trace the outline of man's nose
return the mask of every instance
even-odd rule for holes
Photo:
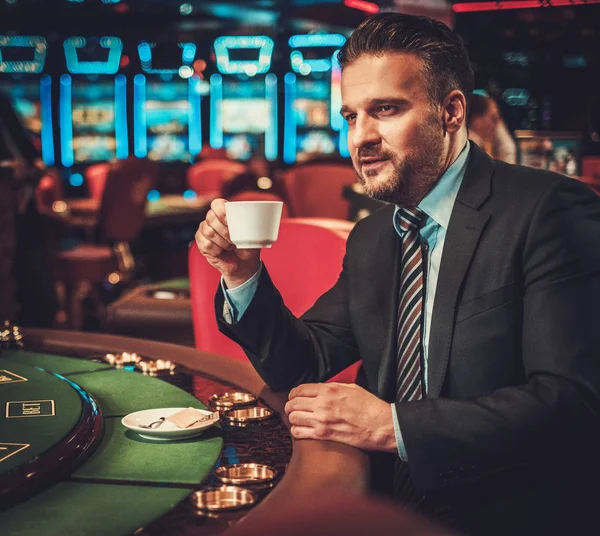
[[[351,131],[351,143],[357,149],[364,146],[379,143],[380,141],[380,135],[378,131],[377,125],[375,120],[368,116],[363,116],[356,119],[354,127]]]

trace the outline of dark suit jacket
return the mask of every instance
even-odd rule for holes
[[[598,443],[600,400],[600,293],[600,200],[584,184],[560,175],[493,161],[472,145],[467,170],[451,216],[443,251],[434,305],[428,353],[428,392],[425,400],[396,404],[413,482],[425,495],[432,511],[468,534],[575,534],[575,524],[587,528],[588,501],[598,497],[597,480],[592,488],[581,487],[596,474],[592,461],[599,457]],[[299,321],[290,314],[264,270],[256,295],[239,323],[230,327],[221,320],[219,328],[243,346],[256,369],[274,390],[286,390],[301,383],[325,380],[358,359],[363,360],[367,389],[390,403],[394,399],[396,340],[396,315],[400,264],[400,240],[392,225],[394,206],[388,206],[358,223],[349,238],[343,268],[338,282]],[[219,290],[215,310],[222,311],[223,297]]]

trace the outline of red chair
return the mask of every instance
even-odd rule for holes
[[[81,327],[83,301],[89,296],[94,297],[94,286],[103,283],[112,272],[116,273],[120,281],[128,278],[135,266],[129,244],[138,236],[144,221],[147,192],[157,183],[158,168],[156,163],[149,160],[131,157],[120,161],[113,166],[108,174],[97,219],[96,228],[99,239],[98,243],[81,243],[72,249],[58,252],[55,256],[53,270],[59,296],[69,303],[62,308],[67,310],[71,327],[77,329]]]
[[[332,163],[315,162],[297,165],[292,167],[282,174],[291,207],[291,211],[294,217],[324,217],[342,219],[348,219],[349,211],[349,202],[342,197],[342,191],[345,186],[353,184],[357,182],[356,172],[351,165]]]
[[[216,198],[221,190],[222,184],[236,175],[242,173],[248,169],[245,164],[225,159],[211,159],[201,161],[189,167],[186,176],[188,188],[194,191],[198,196],[207,196],[214,195]]]
[[[298,317],[311,307],[320,296],[334,285],[340,273],[347,235],[341,230],[332,230],[308,219],[301,221],[291,218],[282,220],[278,239],[272,248],[263,250],[261,255],[271,277],[281,294],[287,307]],[[218,331],[214,309],[214,294],[220,282],[220,275],[204,258],[193,243],[189,253],[189,273],[192,310],[196,347],[201,350],[243,359],[248,359],[240,347]],[[332,381],[354,382],[359,365],[358,362],[337,375]]]
[[[600,182],[600,157],[587,156],[587,157],[582,158],[582,167],[581,174],[586,177],[590,177],[594,179],[598,182]]]
[[[107,162],[104,162],[91,165],[85,170],[84,174],[88,187],[91,198],[97,200],[100,204],[102,198],[108,175],[111,168],[111,163]]]
[[[201,151],[199,155],[199,161],[204,161],[210,159],[228,159],[226,147],[216,149],[207,144],[203,144]]]
[[[105,187],[112,164],[108,162],[104,162],[90,165],[84,172],[85,177],[89,193],[89,197],[71,199],[67,201],[69,212],[73,214],[88,215],[93,215],[98,212],[101,205]]]
[[[326,228],[341,235],[345,240],[355,225],[355,222],[333,218],[294,218],[295,223],[306,223]]]
[[[63,193],[62,180],[58,172],[54,169],[48,169],[36,187],[35,194],[36,205],[39,212],[45,213],[52,210],[53,203],[64,199]]]

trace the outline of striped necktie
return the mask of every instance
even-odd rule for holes
[[[403,232],[402,241],[401,274],[397,330],[397,355],[396,400],[400,402],[414,401],[423,398],[424,392],[422,357],[422,335],[424,284],[423,254],[419,230],[426,220],[426,214],[417,208],[402,208],[399,213],[400,227]],[[415,489],[411,479],[407,464],[398,457],[395,464],[394,479],[394,496],[409,506],[416,507],[422,500],[422,495]]]

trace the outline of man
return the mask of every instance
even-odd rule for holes
[[[516,163],[517,159],[517,147],[506,125],[502,119],[499,109],[495,101],[489,97],[477,94],[473,94],[471,98],[469,108],[468,117],[469,139],[475,142],[479,147],[483,149],[493,158],[509,163]]]
[[[340,441],[372,452],[377,475],[391,476],[396,499],[466,534],[501,535],[573,534],[588,527],[594,487],[584,487],[597,475],[591,461],[597,457],[600,401],[600,332],[595,325],[600,311],[600,201],[584,185],[563,176],[493,161],[467,139],[466,115],[474,78],[461,40],[444,25],[426,18],[387,13],[370,18],[357,28],[341,51],[343,116],[348,123],[348,144],[359,179],[370,196],[391,203],[357,224],[349,238],[340,280],[299,320],[285,308],[256,250],[236,250],[229,239],[222,200],[215,200],[195,239],[202,254],[224,276],[215,302],[220,329],[243,346],[255,368],[274,390],[292,389],[286,407],[293,437]],[[366,378],[364,386],[320,383],[361,358]]]

